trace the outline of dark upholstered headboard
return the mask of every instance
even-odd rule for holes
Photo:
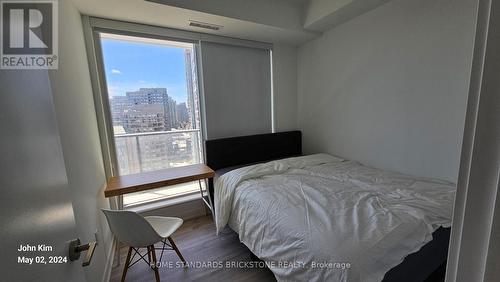
[[[215,170],[232,166],[249,164],[282,158],[300,155],[302,154],[301,131],[289,131],[284,132],[243,136],[210,140],[205,141],[206,162],[208,166]]]
[[[283,158],[302,155],[302,135],[300,131],[290,131],[284,132],[243,136],[209,140],[205,141],[206,164],[215,171],[225,168],[234,166],[250,164]],[[209,191],[213,202],[213,180],[209,179]]]

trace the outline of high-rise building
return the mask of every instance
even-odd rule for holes
[[[138,91],[126,92],[127,97],[128,97],[130,102],[135,105],[144,104],[164,104],[168,96],[166,88],[140,88]]]
[[[168,128],[168,130],[179,127],[178,126],[177,115],[177,106],[176,101],[171,98],[172,97],[167,97],[166,101],[164,105],[165,113],[166,117],[165,124]]]
[[[124,116],[123,116],[126,110],[130,108],[131,104],[129,98],[125,96],[112,96],[110,99],[110,105],[112,117],[113,125],[116,126],[123,126],[124,120]]]
[[[156,131],[169,130],[176,127],[175,105],[176,103],[172,98],[168,96],[166,88],[140,88],[138,91],[128,92],[126,94],[134,109],[135,115],[137,115],[144,110],[144,118],[150,118],[154,113],[150,111],[151,109],[158,110],[157,114],[158,118],[162,117],[163,119],[162,125],[157,127],[156,126],[144,128],[145,131]],[[149,107],[135,107],[139,105],[159,105],[163,108],[159,109],[158,107],[153,108]]]
[[[127,133],[153,132],[154,131],[164,131],[166,127],[165,122],[165,112],[162,104],[140,104],[138,105],[134,105],[124,112],[124,122],[123,127]]]
[[[177,121],[180,127],[183,128],[188,128],[190,123],[189,115],[189,111],[187,107],[185,102],[184,102],[177,105]]]
[[[168,96],[166,88],[141,88],[136,91],[126,92],[126,96],[114,96],[110,98],[110,104],[114,126],[122,126],[126,133],[134,133],[158,131],[168,131],[173,128],[177,128],[181,125],[178,120],[177,108],[177,104],[175,100]]]
[[[187,93],[187,106],[189,114],[189,124],[188,128],[197,129],[200,123],[200,114],[198,104],[199,106],[198,93],[198,88],[196,63],[194,54],[193,53],[193,49],[185,49],[185,61],[186,71]]]

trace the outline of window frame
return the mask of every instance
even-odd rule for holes
[[[201,150],[200,161],[205,162],[204,142],[206,133],[204,101],[201,72],[200,41],[194,38],[183,36],[176,31],[165,28],[153,27],[110,20],[106,20],[83,16],[84,30],[91,79],[96,113],[106,179],[114,176],[119,175],[118,159],[117,159],[111,112],[101,43],[100,38],[100,33],[108,33],[122,35],[191,43],[193,47],[196,64],[198,95],[198,105],[200,113],[200,144],[199,149]],[[110,198],[112,208],[119,209],[123,209],[123,196]],[[142,206],[184,196],[188,196],[195,193],[189,193],[181,196],[177,196],[153,200],[149,202],[141,203],[133,206],[137,207]],[[146,30],[151,30],[151,32],[146,32]]]

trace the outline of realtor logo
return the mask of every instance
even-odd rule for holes
[[[0,0],[1,11],[0,13],[1,21],[0,69],[57,69],[58,41],[57,25],[58,23],[58,13],[56,0],[43,0],[39,1],[33,0],[29,1],[25,0]]]

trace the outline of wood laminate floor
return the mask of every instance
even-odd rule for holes
[[[178,268],[180,260],[173,251],[165,251],[162,261],[163,265],[159,270],[161,281],[215,281],[219,282],[230,281],[257,281],[261,282],[276,281],[271,271],[265,268],[256,268],[220,267],[221,263],[224,267],[230,263],[239,263],[252,262],[250,253],[246,247],[240,243],[237,234],[227,228],[220,236],[215,236],[215,226],[210,215],[191,220],[185,221],[183,225],[172,237],[186,260],[191,266],[187,268]],[[143,260],[129,268],[125,281],[154,281],[154,272]],[[111,275],[111,281],[120,281],[128,248],[122,247],[120,251],[120,264],[116,264],[117,256],[115,256],[115,263]],[[157,251],[158,260],[161,251]],[[161,247],[160,243],[155,247]]]

